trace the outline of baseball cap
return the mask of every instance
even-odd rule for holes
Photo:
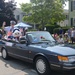
[[[11,24],[15,25],[16,23],[16,22],[12,20],[11,22],[10,20],[10,24]]]

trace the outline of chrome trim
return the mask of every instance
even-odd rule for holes
[[[75,69],[75,67],[64,67],[62,68],[69,69]]]
[[[26,57],[15,54],[8,52],[9,54],[17,56],[23,58],[28,59],[33,61],[33,59]]]
[[[60,67],[60,65],[52,64],[50,65],[53,66]]]

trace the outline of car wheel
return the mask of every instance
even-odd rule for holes
[[[6,50],[7,49],[2,49],[2,58],[4,59],[8,59],[8,54]]]
[[[37,59],[36,57],[35,64],[36,71],[37,71],[39,75],[48,75],[50,73],[50,69],[49,65],[47,61],[44,57],[38,57]]]

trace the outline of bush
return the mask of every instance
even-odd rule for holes
[[[53,30],[56,28],[59,28],[61,26],[57,25],[50,25],[48,24],[45,26],[47,31],[48,31],[52,34],[53,34]]]
[[[58,28],[53,29],[53,33],[55,33],[59,34],[59,31],[60,27]],[[71,28],[68,26],[66,27],[62,27],[62,28],[64,32],[64,33],[69,29]]]
[[[59,28],[55,28],[54,30],[53,28],[53,33],[55,33],[59,34]]]
[[[64,33],[70,28],[63,28]]]
[[[27,31],[37,31],[37,29],[30,29]]]

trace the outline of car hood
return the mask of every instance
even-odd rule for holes
[[[69,45],[61,44],[53,46],[41,45],[30,45],[30,46],[41,49],[53,52],[61,55],[66,55],[64,56],[69,55],[75,55],[75,48]]]

